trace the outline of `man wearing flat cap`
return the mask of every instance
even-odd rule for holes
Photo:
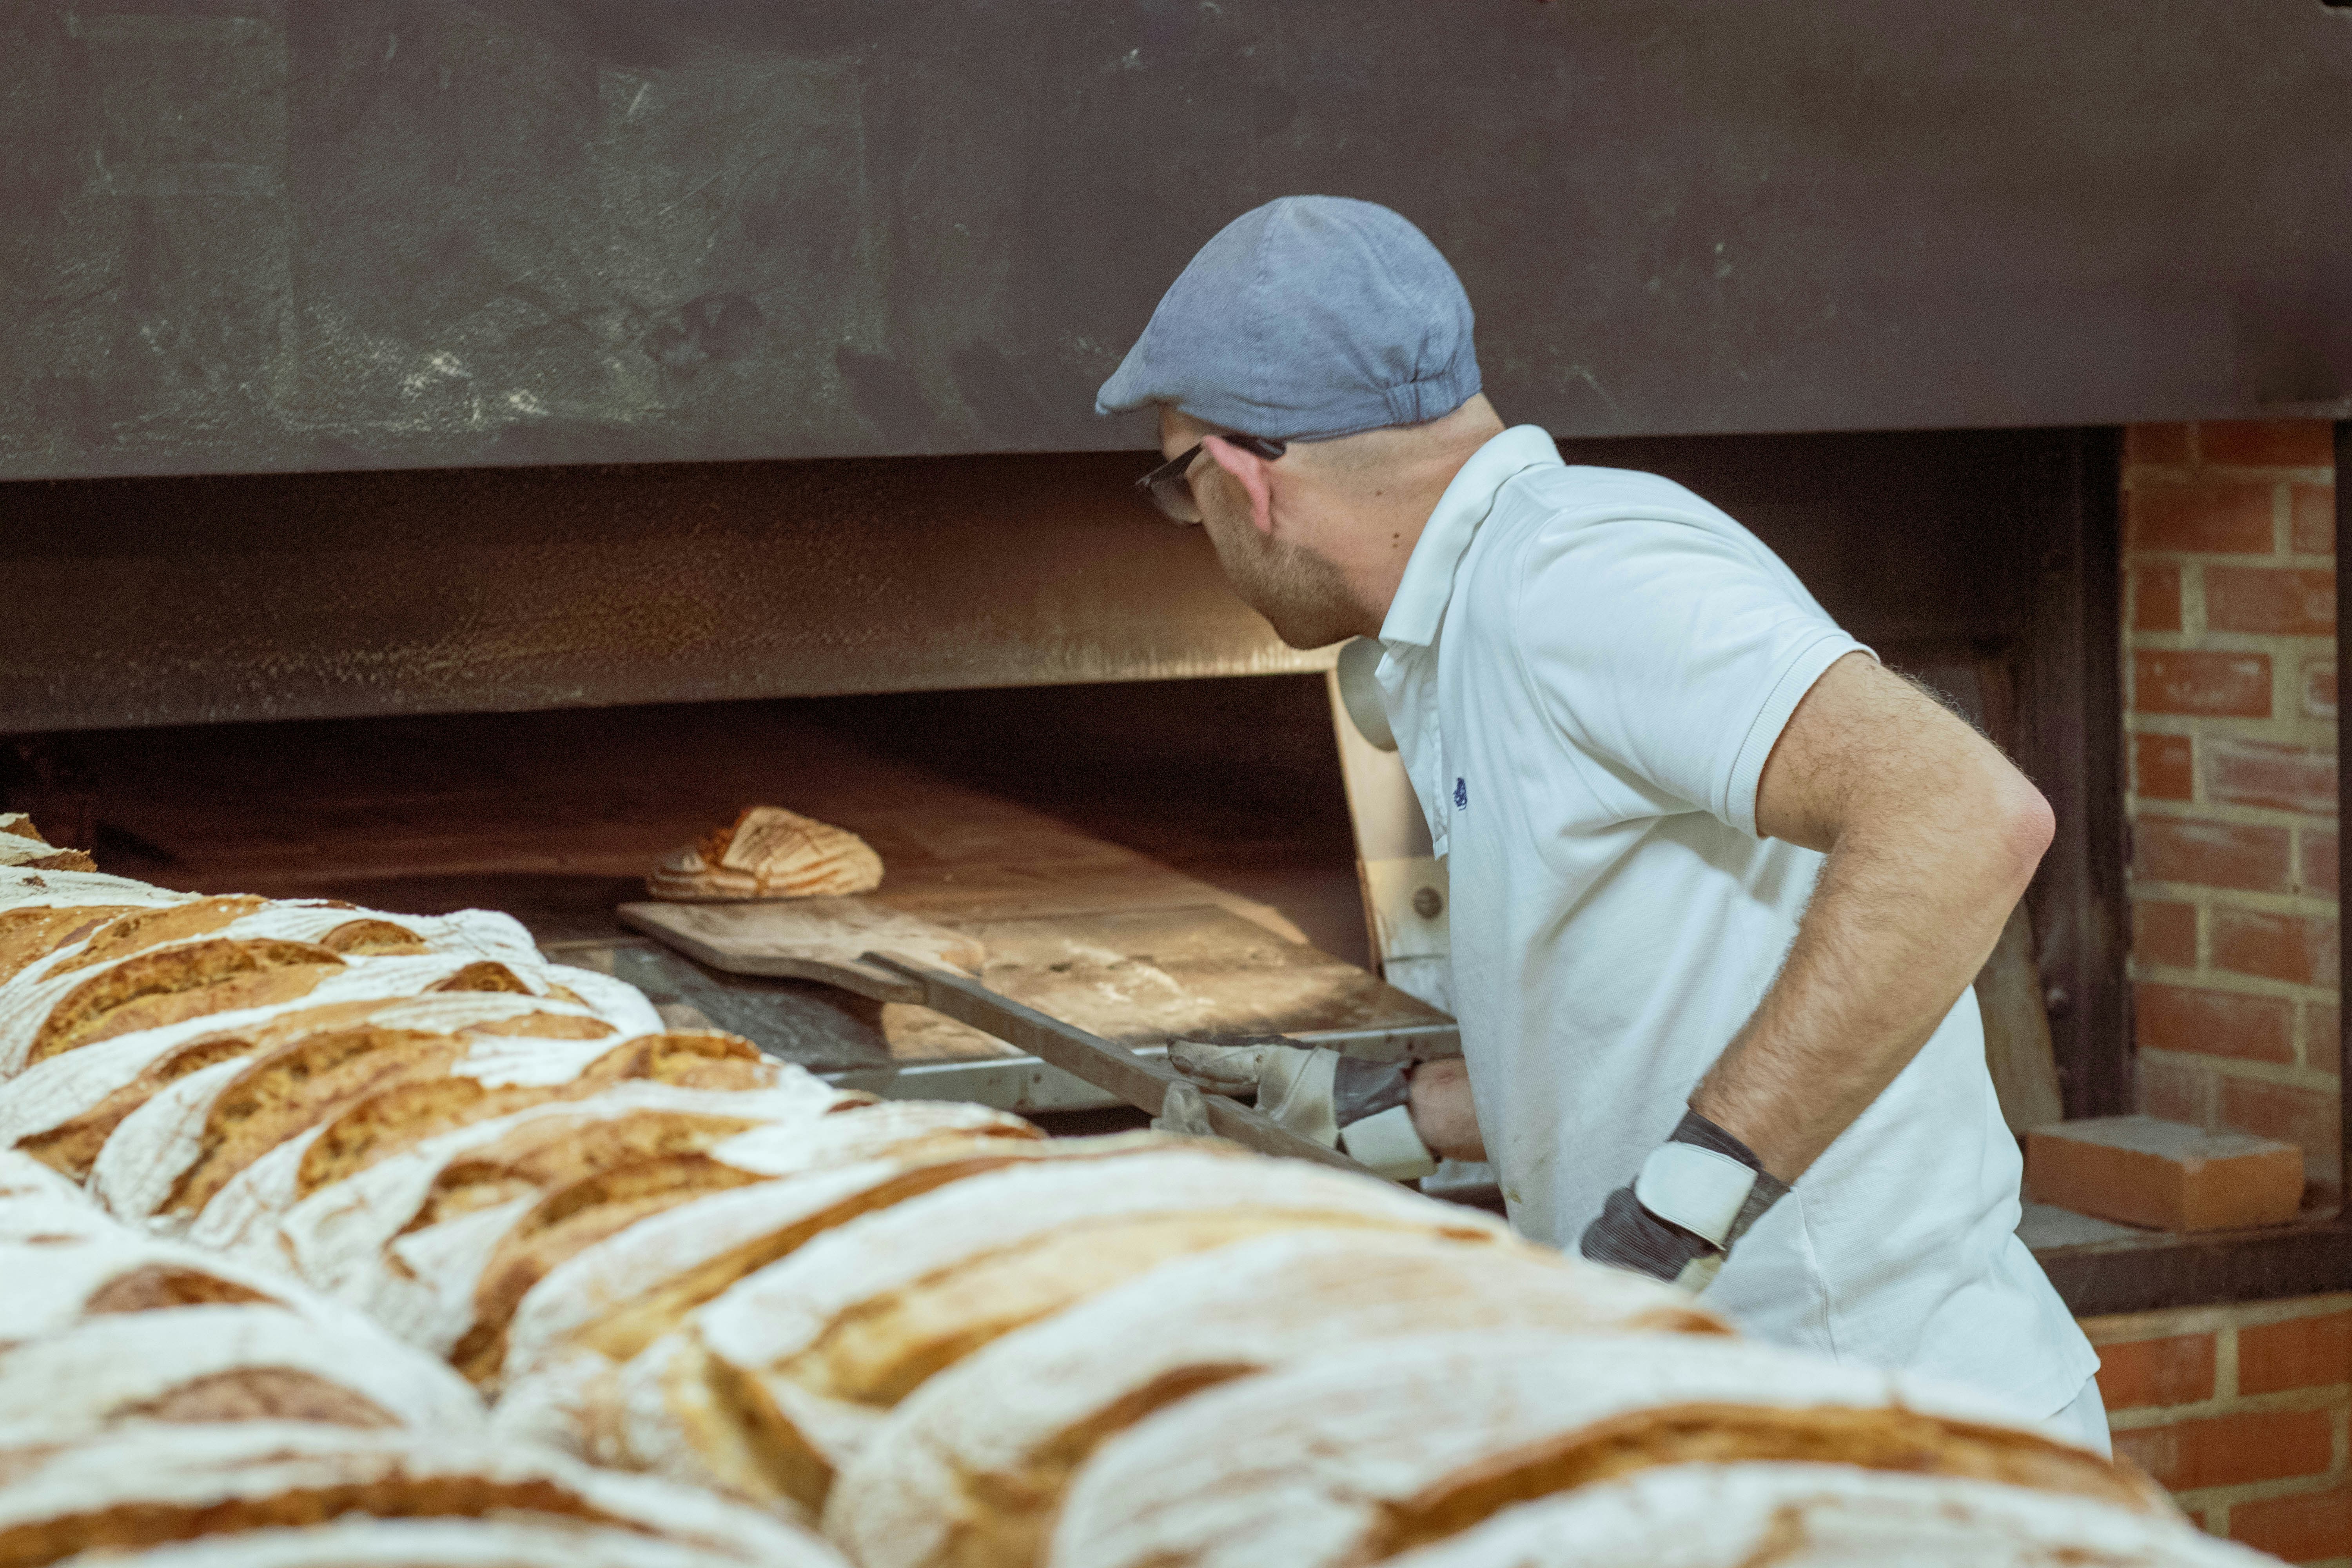
[[[1248,212],[1213,237],[1177,279],[1097,404],[1104,414],[1157,408],[1164,465],[1143,482],[1164,512],[1202,526],[1236,591],[1295,647],[1376,637],[1382,701],[1449,879],[1453,973],[1465,1058],[1402,1070],[1283,1047],[1186,1052],[1179,1063],[1217,1088],[1255,1087],[1263,1108],[1394,1174],[1418,1173],[1437,1155],[1494,1161],[1515,1223],[1533,1237],[1698,1289],[1760,1338],[1977,1384],[2105,1448],[2095,1355],[2015,1231],[2021,1161],[1995,1099],[1971,984],[2053,835],[2048,804],[1994,746],[1843,632],[1769,549],[1706,500],[1656,475],[1567,465],[1543,428],[1505,426],[1481,392],[1469,301],[1444,257],[1402,216],[1360,200],[1293,196]]]

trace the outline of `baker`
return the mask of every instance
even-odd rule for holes
[[[1494,1162],[1513,1220],[1525,1233],[1605,1263],[1695,1287],[1759,1338],[1974,1383],[2106,1447],[2094,1353],[2016,1232],[2021,1160],[1996,1101],[1971,984],[2053,836],[2049,805],[1997,748],[1843,631],[1768,547],[1706,500],[1657,475],[1568,465],[1543,428],[1505,426],[1481,390],[1470,303],[1444,258],[1403,217],[1374,204],[1309,195],[1262,205],[1217,233],[1175,280],[1097,403],[1101,413],[1157,409],[1164,463],[1140,483],[1171,519],[1201,524],[1234,588],[1293,647],[1376,637],[1381,700],[1450,882],[1451,963],[1465,1057],[1406,1070],[1283,1046],[1178,1051],[1184,1069],[1399,1175],[1422,1173],[1435,1155]]]

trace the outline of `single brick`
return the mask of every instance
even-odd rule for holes
[[[2215,1340],[2211,1333],[2097,1345],[2101,1364],[2096,1374],[2103,1399],[2109,1410],[2184,1404],[2212,1398],[2215,1388]]]
[[[2133,630],[2163,632],[2182,630],[2181,570],[2178,565],[2161,564],[2139,568],[2133,574],[2131,626]]]
[[[2291,488],[2290,504],[2292,549],[2300,554],[2331,554],[2334,549],[2336,501],[2332,486],[2299,484]]]
[[[2187,818],[2142,816],[2132,826],[2136,873],[2140,879],[2262,891],[2289,891],[2290,834],[2286,828],[2204,822]],[[2306,876],[2311,854],[2306,844]]]
[[[2239,1391],[2246,1394],[2272,1393],[2286,1389],[2352,1383],[2352,1312],[2339,1311],[2292,1319],[2276,1323],[2242,1327],[2238,1335]]]
[[[2184,423],[2135,425],[2127,427],[2125,439],[2125,459],[2126,463],[2186,466],[2190,462],[2189,426]]]
[[[2293,1145],[2231,1131],[2214,1131],[2144,1116],[2123,1116],[2063,1122],[2028,1131],[2024,1187],[2036,1200],[2095,1216],[2167,1230],[2186,1232],[2279,1224],[2294,1218],[2304,1188],[2302,1152]]]
[[[2143,733],[2133,736],[2133,755],[2136,790],[2141,795],[2160,799],[2190,800],[2193,795],[2192,738],[2183,735]]]
[[[2300,890],[2334,897],[2338,892],[2339,855],[2339,836],[2336,830],[2306,827],[2301,831],[2298,869],[2295,884]]]
[[[2142,1047],[2287,1064],[2294,1061],[2292,1042],[2293,1003],[2285,1000],[2154,983],[2139,983],[2134,988],[2136,1039]]]
[[[2142,1113],[2160,1119],[2199,1126],[2211,1125],[2215,1117],[2214,1071],[2195,1058],[2158,1051],[2137,1052],[2135,1066],[2136,1104]]]
[[[2218,907],[2214,912],[2212,963],[2216,968],[2304,984],[2334,984],[2339,971],[2337,921]]]
[[[2332,426],[2324,421],[2201,422],[2198,429],[2200,458],[2206,465],[2303,467],[2329,467],[2334,461]]]
[[[2207,716],[2263,718],[2271,714],[2272,662],[2269,654],[2188,650],[2136,650],[2133,655],[2134,708],[2142,712]]]
[[[2136,1461],[2165,1487],[2175,1491],[2326,1473],[2332,1459],[2331,1417],[2326,1411],[2235,1414],[2115,1433],[2116,1456]]]
[[[2192,968],[2197,963],[2197,911],[2194,905],[2174,901],[2136,900],[2130,905],[2133,923],[2133,958],[2139,963]]]
[[[2304,1004],[2306,1048],[2315,1061],[2329,1064],[2340,1061],[2341,1028],[2340,1008],[2336,1004],[2307,1002]]]
[[[2274,554],[2272,485],[2252,483],[2202,482],[2187,484],[2137,483],[2127,495],[2126,516],[2130,547],[2137,550],[2249,554]]]
[[[2335,751],[2210,736],[2202,749],[2209,798],[2221,802],[2332,816],[2337,808],[2337,769]]]
[[[2334,659],[2309,660],[2304,668],[2302,684],[2302,709],[2306,717],[2332,720],[2338,714],[2336,668]]]
[[[2220,1121],[2225,1126],[2252,1136],[2292,1143],[2302,1149],[2309,1166],[2333,1173],[2340,1158],[2337,1091],[2317,1090],[2226,1076],[2221,1079]],[[2333,1063],[2332,1053],[2322,1058]]]
[[[2236,1503],[2230,1510],[2229,1537],[2245,1545],[2293,1563],[2312,1563],[2352,1557],[2352,1489],[2339,1487],[2327,1490]]]
[[[2207,566],[2203,576],[2206,625],[2210,629],[2264,634],[2332,636],[2336,626],[2336,591],[2333,572],[2309,569],[2269,569],[2217,565]]]

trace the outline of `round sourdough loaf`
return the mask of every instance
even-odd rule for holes
[[[745,1559],[628,1530],[552,1519],[384,1519],[349,1517],[305,1528],[278,1528],[174,1542],[123,1553],[103,1551],[66,1560],[61,1568],[739,1568]],[[803,1542],[801,1554],[786,1564],[838,1564]]]
[[[343,957],[316,944],[284,940],[209,937],[135,952],[115,962],[60,973],[24,975],[0,991],[0,1076],[13,1076],[26,1068],[73,1048],[133,1032],[278,1005],[310,995],[328,977],[349,967]]]
[[[446,960],[418,969],[365,965],[347,986],[339,977],[320,988],[339,995],[354,987],[391,994],[321,1004],[309,997],[247,1016],[232,1027],[210,1017],[107,1040],[52,1058],[0,1084],[0,1141],[30,1152],[60,1171],[86,1179],[106,1138],[133,1111],[185,1074],[231,1057],[252,1057],[311,1035],[366,1027],[463,1036],[473,1042],[471,1057],[487,1065],[498,1038],[612,1041],[620,1030],[585,1005],[510,993],[479,992],[410,994],[424,975],[448,973]]]
[[[1509,1505],[1656,1466],[1700,1461],[1804,1460],[1996,1481],[2162,1513],[2169,1508],[2154,1487],[1976,1393],[1726,1338],[1685,1335],[1591,1337],[1507,1331],[1391,1340],[1346,1350],[1207,1390],[1110,1438],[1076,1474],[1054,1528],[1047,1560],[1055,1568],[1219,1568],[1278,1562],[1293,1568],[1376,1563],[1468,1529]]]
[[[0,1295],[0,1345],[55,1332],[86,1317],[204,1305],[257,1304],[282,1308],[323,1320],[348,1321],[358,1316],[278,1273],[247,1267],[199,1248],[140,1234],[111,1220],[82,1201],[38,1198],[0,1204],[0,1275],[9,1285]],[[79,1228],[57,1229],[60,1217]]]
[[[140,1425],[66,1447],[0,1453],[0,1563],[36,1568],[98,1549],[128,1550],[173,1542],[369,1516],[584,1524],[628,1529],[761,1568],[840,1568],[837,1554],[808,1532],[698,1491],[608,1472],[479,1437],[371,1432],[316,1424],[255,1422],[220,1426]]]
[[[495,1327],[495,1342],[479,1347],[488,1364],[474,1371],[486,1383],[569,1348],[572,1339],[619,1315],[628,1322],[609,1328],[594,1349],[619,1360],[730,1284],[830,1226],[929,1187],[1019,1159],[1044,1157],[1079,1140],[1051,1144],[1037,1128],[1017,1117],[979,1106],[933,1102],[897,1102],[846,1109],[820,1118],[753,1129],[711,1146],[709,1160],[758,1180],[732,1189],[695,1193],[682,1205],[638,1205],[626,1225],[614,1225],[625,1210],[568,1214],[538,1229],[520,1225],[504,1237],[477,1287],[477,1325]],[[608,1342],[635,1330],[635,1342],[618,1352]]]
[[[648,890],[657,899],[698,901],[855,895],[875,889],[882,881],[883,865],[877,854],[856,834],[772,805],[748,807],[730,825],[665,858],[647,879]]]
[[[1272,1232],[1323,1228],[1412,1231],[1493,1243],[1509,1240],[1508,1229],[1490,1215],[1423,1198],[1391,1184],[1306,1163],[1193,1148],[1142,1152],[1106,1162],[1038,1161],[972,1176],[835,1228],[737,1284],[695,1313],[679,1334],[693,1340],[690,1352],[665,1352],[663,1386],[674,1394],[699,1377],[711,1384],[711,1398],[744,1429],[766,1493],[819,1508],[835,1470],[853,1456],[877,1418],[929,1376],[999,1336],[1172,1259]],[[629,1399],[650,1400],[635,1365],[623,1377]]]
[[[684,1089],[656,1083],[625,1082],[587,1100],[545,1104],[429,1140],[312,1194],[242,1249],[252,1256],[282,1258],[313,1285],[369,1311],[401,1339],[446,1356],[473,1327],[475,1288],[503,1237],[551,1191],[615,1175],[633,1163],[705,1157],[710,1147],[756,1125],[816,1118],[849,1100],[813,1079],[738,1092]],[[704,1161],[681,1189],[690,1194],[697,1180],[729,1186],[757,1177]]]
[[[706,1090],[796,1089],[819,1097],[829,1092],[799,1068],[770,1060],[741,1037],[712,1031],[683,1031],[637,1037],[614,1044],[600,1038],[577,1056],[566,1044],[520,1036],[469,1036],[465,1058],[454,1071],[429,1063],[410,1064],[256,1157],[229,1178],[195,1215],[188,1237],[203,1245],[236,1249],[283,1216],[308,1194],[432,1138],[544,1104],[582,1100],[620,1083],[638,1081]]]
[[[1728,1326],[1683,1290],[1530,1247],[1473,1245],[1412,1233],[1302,1231],[1268,1236],[1175,1261],[995,1342],[932,1378],[900,1403],[837,1479],[825,1505],[825,1530],[866,1568],[1024,1568],[1039,1560],[1046,1527],[1071,1474],[1098,1442],[1163,1406],[1217,1383],[1360,1342],[1469,1329],[1728,1333]]]
[[[191,1305],[165,1310],[103,1311],[53,1331],[0,1347],[0,1448],[72,1441],[127,1422],[145,1420],[182,1423],[291,1420],[461,1435],[482,1426],[483,1408],[469,1386],[446,1365],[393,1339],[355,1313],[326,1320],[268,1305]]]
[[[2084,1499],[1951,1478],[1914,1476],[1833,1466],[1761,1464],[1667,1466],[1513,1508],[1457,1536],[1392,1560],[1396,1568],[1748,1568],[1768,1563],[1776,1568],[2252,1568],[2274,1559],[2209,1536],[2182,1521],[2107,1506]]]

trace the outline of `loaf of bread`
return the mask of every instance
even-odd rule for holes
[[[1175,1148],[1098,1163],[1034,1162],[973,1176],[833,1228],[725,1291],[618,1373],[617,1408],[626,1415],[621,1447],[663,1472],[688,1452],[700,1456],[687,1471],[758,1498],[820,1509],[836,1468],[854,1456],[878,1418],[926,1378],[1001,1335],[1172,1259],[1275,1231],[1381,1228],[1501,1243],[1508,1229],[1486,1215],[1421,1198],[1396,1186],[1298,1163]]]
[[[589,1099],[544,1104],[437,1136],[315,1191],[242,1249],[242,1255],[283,1261],[314,1285],[370,1311],[402,1339],[446,1356],[475,1329],[476,1286],[507,1236],[551,1217],[540,1200],[561,1191],[587,1205],[628,1197],[618,1186],[650,1171],[670,1202],[764,1178],[708,1159],[710,1147],[757,1125],[814,1119],[856,1100],[799,1073],[769,1089],[733,1092],[686,1089],[641,1081],[622,1083]]]
[[[67,1559],[60,1568],[742,1568],[745,1557],[621,1527],[541,1514],[526,1521],[513,1517],[417,1519],[350,1515],[311,1527],[279,1527],[175,1542],[125,1552],[105,1550]],[[823,1563],[837,1568],[838,1560],[819,1556],[811,1542],[802,1541],[800,1555],[777,1560],[788,1567]]]
[[[49,845],[26,814],[0,812],[0,867],[20,868],[35,871],[67,871],[89,872],[95,866],[87,851]]]
[[[836,1481],[825,1505],[825,1530],[865,1568],[1023,1568],[1040,1561],[1045,1530],[1072,1472],[1105,1437],[1212,1384],[1352,1345],[1451,1330],[1727,1333],[1729,1326],[1675,1289],[1529,1247],[1471,1243],[1406,1232],[1352,1230],[1283,1232],[1171,1262],[986,1346],[927,1382],[897,1406]]]
[[[735,821],[664,859],[647,879],[648,890],[656,898],[684,902],[852,895],[872,890],[881,883],[883,868],[878,855],[857,835],[775,806],[759,805],[743,810]]]
[[[1509,1509],[1456,1536],[1391,1560],[1397,1568],[1858,1568],[1880,1563],[1916,1568],[2256,1568],[2275,1559],[2209,1536],[2176,1519],[2065,1495],[1966,1479],[1832,1465],[1763,1463],[1677,1465],[1648,1469]]]
[[[764,1058],[749,1041],[716,1031],[671,1031],[607,1045],[598,1040],[586,1062],[563,1061],[568,1077],[551,1069],[566,1056],[529,1037],[470,1035],[466,1058],[454,1071],[400,1071],[268,1149],[228,1178],[195,1217],[190,1239],[231,1249],[247,1244],[302,1199],[383,1159],[436,1137],[541,1105],[586,1100],[619,1083],[639,1081],[691,1089],[743,1090],[811,1085],[803,1073]],[[828,1104],[857,1099],[820,1090]]]
[[[313,1423],[258,1421],[215,1426],[137,1425],[65,1447],[0,1451],[0,1564],[34,1568],[102,1550],[118,1552],[205,1536],[220,1541],[246,1532],[368,1518],[488,1520],[513,1527],[590,1525],[626,1530],[759,1568],[839,1568],[840,1559],[824,1542],[799,1529],[699,1492],[593,1468],[476,1437],[372,1431]]]
[[[1101,1445],[1069,1484],[1046,1560],[1056,1568],[1212,1568],[1278,1562],[1296,1568],[1376,1563],[1468,1530],[1509,1506],[1662,1465],[1793,1460],[1990,1481],[2162,1514],[2169,1507],[2147,1482],[1974,1393],[1730,1339],[1685,1335],[1593,1337],[1508,1331],[1379,1341],[1221,1385],[1158,1413]]]

